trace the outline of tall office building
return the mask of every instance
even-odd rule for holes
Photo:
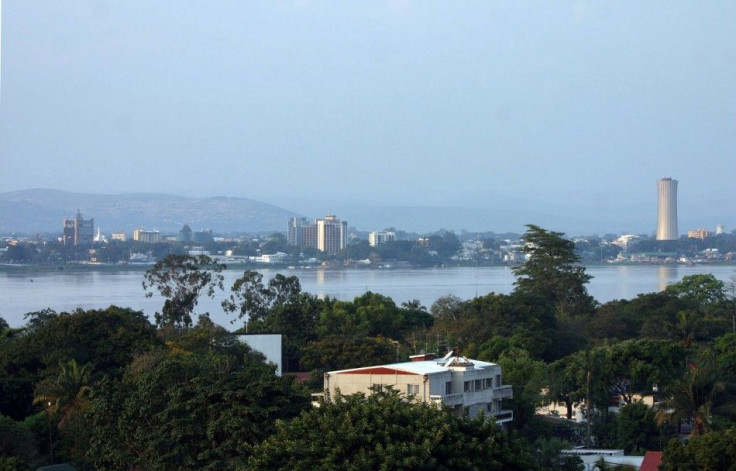
[[[317,249],[330,255],[333,255],[346,247],[348,230],[347,225],[347,221],[342,221],[338,219],[333,215],[328,215],[323,219],[316,219],[317,231]]]
[[[335,254],[346,247],[348,232],[347,222],[336,218],[334,215],[329,215],[322,219],[316,219],[314,223],[308,224],[305,218],[293,218],[289,219],[287,227],[287,244],[304,248],[314,248],[331,255]]]
[[[306,218],[302,217],[293,217],[288,220],[287,229],[287,245],[297,246],[301,247],[303,243],[303,232],[302,228],[308,225]]]
[[[94,237],[94,218],[88,220],[84,220],[79,209],[75,219],[63,219],[63,241],[64,245],[72,245],[76,246],[81,245],[91,245]]]
[[[656,240],[676,240],[679,238],[677,226],[677,187],[678,181],[668,177],[660,179],[657,184],[658,190],[658,215]]]

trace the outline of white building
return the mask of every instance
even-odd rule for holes
[[[475,418],[482,412],[495,417],[498,424],[513,421],[513,411],[503,410],[501,400],[513,398],[512,386],[502,384],[501,367],[496,364],[465,358],[450,351],[444,358],[435,359],[433,354],[412,356],[410,362],[399,363],[327,372],[324,377],[324,389],[331,397],[338,391],[344,395],[358,393],[371,394],[371,387],[376,386],[391,387],[403,394],[417,400],[446,406],[459,414],[466,413]]]
[[[369,244],[372,248],[382,244],[396,240],[396,233],[389,231],[380,232],[378,231],[374,231],[369,234]]]
[[[161,237],[160,232],[156,230],[150,231],[145,230],[142,228],[136,228],[133,233],[133,240],[136,241],[146,243],[157,243],[161,242]]]

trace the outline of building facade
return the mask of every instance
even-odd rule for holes
[[[305,218],[291,218],[287,225],[287,244],[303,248],[314,248],[330,255],[334,255],[347,246],[348,234],[348,228],[347,221],[343,221],[337,218],[333,215],[328,215],[322,219],[316,219],[313,224],[307,224]]]
[[[71,245],[75,246],[84,245],[91,245],[94,237],[94,218],[88,220],[84,220],[79,209],[75,219],[63,219],[63,234],[62,239],[64,245]]]
[[[161,242],[161,236],[159,231],[147,231],[141,228],[137,228],[133,233],[133,240],[136,241],[146,243],[157,243]]]
[[[327,215],[325,218],[316,220],[317,230],[317,249],[329,255],[334,255],[347,246],[347,237],[348,233],[347,222],[339,220],[333,215]]]
[[[678,233],[677,214],[677,189],[678,181],[668,177],[669,178],[663,178],[658,181],[658,212],[656,240],[677,240],[679,237]]]
[[[344,395],[358,393],[371,394],[371,387],[390,387],[409,397],[419,401],[445,406],[459,414],[467,413],[470,417],[476,417],[482,413],[488,416],[493,416],[498,423],[505,423],[513,420],[513,412],[502,408],[502,400],[513,398],[512,386],[502,384],[501,367],[497,364],[473,360],[449,352],[445,357],[438,359],[431,354],[409,357],[413,361],[407,362],[327,372],[324,377],[324,389],[330,398],[338,391]]]
[[[372,248],[382,244],[396,240],[396,233],[388,231],[381,232],[376,231],[369,233],[369,244]]]
[[[287,245],[302,247],[303,241],[303,228],[308,226],[307,218],[302,217],[294,217],[290,218],[287,224]]]
[[[687,233],[687,237],[690,238],[695,238],[703,240],[712,235],[713,234],[706,229],[704,228],[698,228],[700,229],[690,230]]]

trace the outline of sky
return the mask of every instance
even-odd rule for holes
[[[576,218],[593,231],[649,233],[656,227],[656,180],[666,176],[679,180],[680,231],[722,223],[730,233],[736,225],[736,2],[648,1],[358,1],[213,1],[3,0],[0,111],[0,192],[37,188],[109,194],[143,192],[252,198],[318,217],[338,207],[464,208],[561,216],[560,221]]]

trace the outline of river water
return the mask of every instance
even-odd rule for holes
[[[429,308],[434,301],[443,296],[451,294],[465,300],[492,292],[507,293],[513,289],[514,275],[509,267],[455,267],[423,269],[356,269],[334,270],[312,269],[261,269],[265,283],[278,273],[298,276],[305,292],[350,301],[368,290],[391,297],[397,304],[416,299]],[[80,307],[84,309],[103,308],[113,305],[141,310],[152,319],[155,312],[161,308],[163,301],[158,295],[147,299],[142,288],[144,270],[104,270],[22,271],[10,269],[0,272],[0,315],[13,327],[24,325],[24,313],[50,308],[59,312],[72,310]],[[711,274],[727,283],[736,273],[736,266],[712,265],[681,266],[677,265],[617,265],[588,267],[586,272],[594,277],[588,286],[589,292],[601,303],[614,299],[631,299],[642,293],[659,291],[687,275],[698,274]],[[227,327],[232,319],[221,310],[220,302],[227,297],[227,292],[217,292],[214,298],[202,298],[196,313],[209,312],[214,322]],[[230,269],[224,272],[226,290],[242,274],[241,270]]]

